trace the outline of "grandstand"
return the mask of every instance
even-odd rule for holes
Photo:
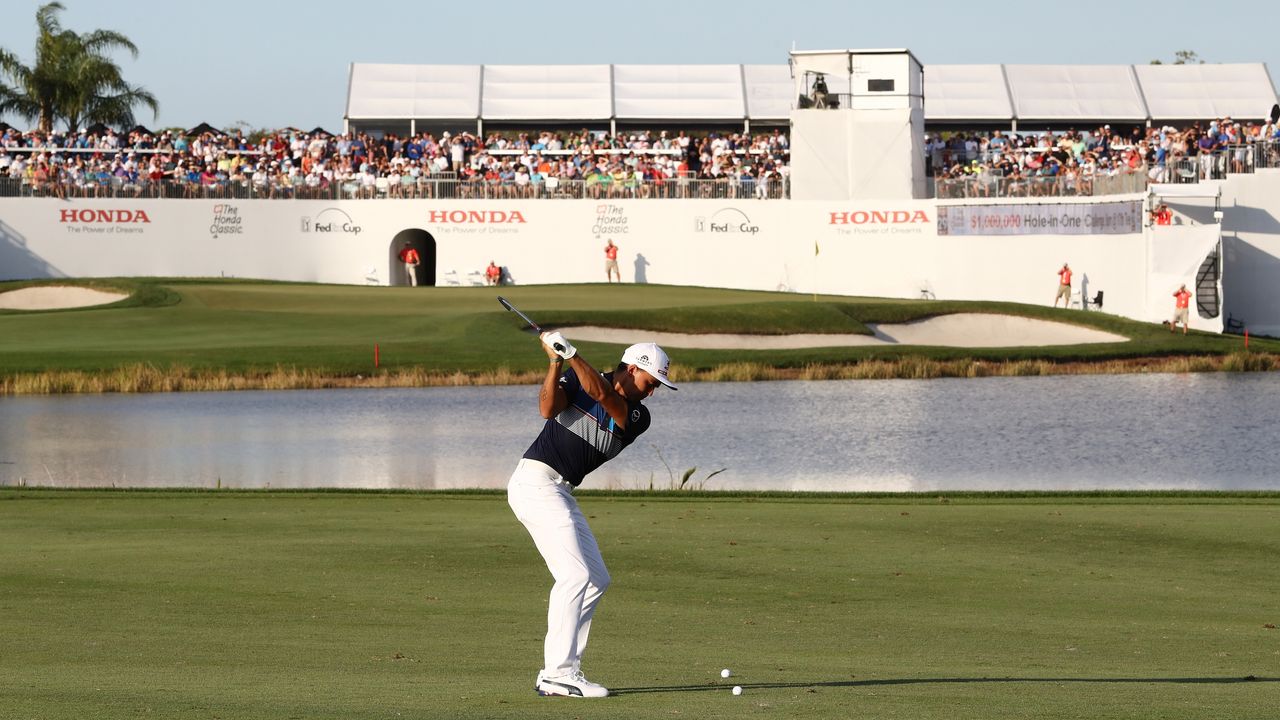
[[[258,139],[204,132],[187,139],[124,133],[104,148],[102,138],[39,138],[9,131],[0,151],[0,275],[4,278],[135,275],[227,276],[384,285],[406,284],[395,254],[406,240],[419,248],[428,285],[469,284],[492,258],[516,284],[599,281],[605,239],[616,242],[625,281],[902,297],[990,299],[1049,304],[1058,266],[1068,260],[1084,280],[1074,305],[1106,291],[1106,311],[1150,322],[1167,318],[1178,282],[1198,288],[1192,327],[1220,331],[1242,320],[1255,333],[1280,334],[1280,173],[1270,109],[1277,96],[1264,66],[924,66],[906,50],[795,52],[787,65],[641,66],[425,66],[352,65],[343,132],[338,136],[289,129]],[[1148,213],[1158,201],[1173,208],[1172,225],[1155,227]]]
[[[787,127],[794,96],[787,66],[737,65],[418,65],[352,64],[344,121],[351,132],[413,134],[422,131],[473,129],[477,136],[492,128],[550,126],[570,129],[585,128],[618,134],[620,129],[715,129],[746,132],[762,128]]]
[[[616,135],[619,128],[672,126],[737,128],[788,127],[791,111],[805,92],[797,92],[795,65],[404,65],[353,63],[344,118],[348,131],[407,134],[473,126],[477,135],[492,127],[552,125],[601,129]],[[1262,122],[1278,97],[1264,63],[1195,65],[927,65],[923,73],[925,130],[1000,128],[1023,130],[1100,126],[1105,124],[1174,125],[1225,117]],[[848,82],[832,91],[839,95],[856,95]]]

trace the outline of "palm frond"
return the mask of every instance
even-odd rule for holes
[[[58,20],[57,13],[66,9],[60,2],[53,1],[42,6],[37,11],[36,15],[37,25],[42,34],[46,34],[55,35],[61,32],[61,26]]]
[[[41,131],[49,131],[59,121],[65,122],[70,130],[77,129],[81,122],[129,125],[134,123],[133,107],[147,106],[158,117],[159,105],[155,96],[141,87],[130,86],[124,79],[121,69],[106,53],[124,48],[137,58],[138,48],[129,38],[118,32],[109,30],[95,30],[82,35],[62,27],[58,15],[65,9],[60,2],[51,2],[40,7],[36,14],[38,32],[34,65],[27,66],[11,53],[0,50],[0,72],[9,82],[0,81],[0,112],[11,112],[29,119],[38,118]]]
[[[138,54],[138,48],[131,40],[119,32],[107,30],[97,30],[80,37],[81,41],[86,50],[92,54],[99,55],[107,51],[122,49],[128,50],[136,60]]]

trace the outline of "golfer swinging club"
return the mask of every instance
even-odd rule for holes
[[[613,373],[598,373],[559,332],[544,332],[540,336],[550,364],[539,395],[539,409],[546,421],[539,435],[523,455],[510,479],[507,498],[518,520],[526,527],[555,581],[550,594],[543,669],[537,674],[536,691],[542,696],[607,697],[608,689],[586,679],[580,667],[596,605],[611,581],[593,534],[572,493],[586,475],[620,452],[650,427],[650,412],[640,403],[661,385],[677,389],[668,379],[669,358],[657,344],[641,343],[627,348]]]

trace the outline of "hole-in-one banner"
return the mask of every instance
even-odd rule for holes
[[[942,236],[1039,235],[1046,234],[1067,235],[1134,234],[1142,232],[1141,201],[1126,201],[1094,204],[1067,204],[939,206],[937,214],[937,233]]]

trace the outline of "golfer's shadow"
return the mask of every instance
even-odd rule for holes
[[[840,681],[736,683],[745,690],[760,689],[868,687],[923,684],[1018,683],[1099,683],[1218,684],[1231,684],[1261,682],[1273,683],[1280,682],[1280,678],[1247,676],[1243,677],[1125,678],[1071,678],[1023,677],[983,678],[914,678]],[[731,687],[730,682],[692,685],[641,687],[627,688],[610,688],[610,695],[714,691],[722,691]]]

